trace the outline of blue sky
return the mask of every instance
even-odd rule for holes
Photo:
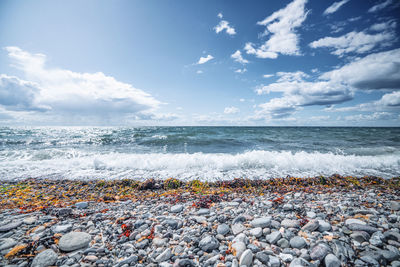
[[[400,55],[399,22],[400,2],[393,0],[368,1],[364,0],[318,1],[314,0],[272,1],[44,1],[14,1],[2,0],[0,6],[0,124],[5,125],[308,125],[335,126],[400,126]]]

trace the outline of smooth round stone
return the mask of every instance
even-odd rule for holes
[[[210,210],[205,208],[201,208],[197,213],[197,215],[200,215],[198,216],[203,215],[208,215],[210,212]]]
[[[329,249],[328,245],[321,243],[317,245],[313,247],[313,248],[311,251],[310,256],[312,260],[323,260],[325,256],[329,253],[330,249]]]
[[[316,217],[316,213],[311,211],[309,212],[307,212],[306,215],[308,218],[315,219]]]
[[[398,211],[400,210],[400,201],[392,201],[390,202],[391,210]]]
[[[199,243],[199,247],[204,251],[206,252],[210,252],[213,250],[218,248],[219,247],[219,243],[217,239],[211,236],[206,236],[206,237],[202,239]]]
[[[88,206],[88,202],[79,202],[74,205],[79,209],[86,209]]]
[[[232,248],[235,253],[234,256],[235,254],[237,258],[240,259],[240,258],[242,254],[246,249],[246,247],[245,243],[241,242],[237,242],[232,244]]]
[[[218,225],[217,229],[217,233],[223,235],[225,235],[229,233],[230,231],[230,227],[226,224],[222,224]]]
[[[258,228],[254,228],[249,231],[251,235],[252,235],[258,238],[258,237],[262,236],[262,228],[260,227],[256,227]]]
[[[311,264],[309,262],[302,258],[296,258],[292,260],[289,266],[290,267],[301,267],[305,266],[303,267],[311,266]]]
[[[366,225],[366,222],[362,221],[358,219],[348,219],[345,221],[345,225],[355,224],[359,224]]]
[[[350,236],[351,238],[360,243],[367,241],[370,239],[370,235],[366,232],[362,231],[354,231]]]
[[[281,222],[281,226],[285,228],[299,228],[300,226],[300,224],[298,220],[295,220],[285,219]]]
[[[268,264],[269,260],[269,255],[264,252],[257,252],[256,255],[256,259],[257,259],[262,263],[266,265]]]
[[[374,227],[368,225],[358,224],[353,224],[355,223],[348,225],[348,228],[353,231],[364,231],[370,234],[374,234],[373,233],[378,231],[378,229]]]
[[[266,236],[267,241],[271,244],[275,244],[280,238],[281,240],[282,235],[281,232],[277,231],[275,231],[270,234]]]
[[[289,246],[289,241],[287,239],[283,238],[282,237],[279,241],[278,239],[277,245],[282,248],[288,248]]]
[[[246,249],[248,250],[244,251],[240,258],[239,263],[240,266],[245,266],[247,267],[252,266],[253,258],[253,253],[250,249]]]
[[[178,213],[182,211],[184,207],[182,206],[184,205],[177,204],[179,205],[175,205],[171,207],[170,211],[173,213]]]
[[[302,228],[303,231],[309,231],[311,232],[317,230],[319,226],[319,221],[317,220],[313,220],[309,221],[306,225],[305,224]]]
[[[51,229],[53,232],[54,233],[61,233],[68,232],[72,230],[72,224],[67,224],[63,225],[58,225],[51,227]]]
[[[322,220],[318,220],[319,223],[318,230],[320,232],[330,231],[331,229],[331,224],[327,222]]]
[[[303,238],[299,236],[297,236],[293,237],[290,241],[290,243],[291,247],[295,248],[300,249],[306,246],[306,242]]]
[[[52,249],[47,249],[37,254],[39,255],[36,255],[32,262],[32,267],[41,267],[50,266],[54,265],[57,260],[58,256]]]
[[[15,246],[17,243],[14,239],[10,238],[3,238],[5,239],[0,239],[0,251],[8,249]]]
[[[87,247],[91,240],[91,236],[87,233],[83,232],[71,232],[61,237],[59,241],[59,248],[63,251],[64,251],[68,252]]]
[[[23,219],[23,223],[26,224],[30,225],[35,223],[37,220],[37,218],[33,216],[29,217]]]
[[[159,238],[157,237],[153,239],[152,242],[154,246],[158,247],[162,247],[166,245],[166,243],[165,239]]]
[[[270,226],[272,218],[273,217],[260,217],[262,218],[257,218],[251,221],[250,224],[254,227],[258,227],[265,228],[269,226]]]
[[[235,236],[236,235],[244,231],[247,228],[243,225],[244,224],[238,223],[231,226],[232,230],[232,232]]]
[[[325,265],[325,267],[340,267],[341,265],[341,263],[339,259],[333,254],[329,254],[325,257],[324,261]]]
[[[168,247],[165,251],[158,256],[157,257],[155,260],[160,263],[161,262],[162,262],[166,261],[170,259],[172,255],[170,247],[169,249]]]
[[[18,227],[22,224],[22,221],[15,221],[17,222],[13,222],[5,225],[0,226],[0,232],[7,232]]]

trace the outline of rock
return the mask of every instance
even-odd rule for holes
[[[270,234],[266,236],[267,241],[271,244],[276,244],[276,243],[282,236],[282,235],[279,231],[275,231]]]
[[[179,205],[175,205],[171,207],[170,211],[173,213],[178,213],[182,211],[184,207],[182,206],[184,205],[177,204]]]
[[[152,244],[157,247],[162,247],[166,245],[166,243],[165,239],[157,237],[156,237],[152,240]]]
[[[350,236],[351,238],[360,243],[360,244],[369,240],[370,239],[370,235],[366,232],[362,231],[354,231]]]
[[[329,253],[330,249],[327,244],[322,243],[320,243],[318,244],[312,248],[310,255],[311,259],[314,260],[319,260],[319,261],[323,260],[325,256]]]
[[[319,221],[317,220],[313,220],[309,221],[306,225],[305,224],[302,228],[303,231],[308,231],[312,232],[318,229],[319,225]]]
[[[240,257],[245,250],[246,250],[246,246],[245,243],[241,242],[236,242],[231,245],[234,252],[235,252],[234,255],[236,255],[237,258],[240,259]]]
[[[250,223],[254,228],[257,227],[265,228],[269,226],[270,226],[272,217],[260,217],[262,218],[257,218],[251,221]]]
[[[348,219],[345,221],[345,225],[355,224],[359,224],[366,225],[366,222],[362,221],[358,219]]]
[[[194,216],[192,217],[197,223],[202,224],[207,222],[207,218],[203,216]]]
[[[196,265],[192,260],[186,259],[177,259],[174,263],[173,267],[195,267]]]
[[[295,220],[285,219],[281,222],[281,226],[285,228],[300,228],[300,224],[298,220]]]
[[[289,266],[290,267],[304,267],[311,266],[311,264],[309,262],[302,258],[296,258],[292,260]]]
[[[71,232],[61,237],[59,241],[59,248],[63,251],[68,252],[87,247],[91,240],[91,236],[88,234],[84,232]]]
[[[277,245],[282,248],[288,248],[289,246],[290,245],[288,240],[284,238],[280,238],[282,239],[278,240]]]
[[[318,220],[319,224],[318,231],[321,232],[330,231],[331,229],[331,224],[323,220]]]
[[[266,265],[268,264],[269,260],[269,255],[264,252],[257,252],[255,257],[262,263]]]
[[[316,213],[312,211],[310,211],[306,213],[306,216],[311,219],[315,219],[316,217]]]
[[[199,247],[204,251],[206,252],[210,252],[219,247],[219,243],[217,239],[211,236],[206,236],[206,237],[202,239],[199,243]]]
[[[162,262],[166,261],[170,259],[172,255],[171,250],[172,249],[168,248],[167,249],[158,256],[157,256],[155,260],[159,263]]]
[[[217,229],[217,233],[223,235],[225,235],[229,233],[230,231],[230,227],[226,224],[222,224],[218,225]]]
[[[235,236],[236,235],[244,231],[247,228],[244,226],[242,225],[244,224],[238,223],[236,224],[235,224],[231,226],[232,230],[232,232]]]
[[[379,262],[375,260],[375,259],[370,256],[364,256],[360,258],[362,261],[368,264],[367,266],[375,266],[379,267],[380,266]]]
[[[257,227],[255,228],[254,228],[249,231],[251,235],[255,236],[256,238],[261,237],[263,232],[262,233],[262,229],[261,227]]]
[[[274,267],[280,267],[281,263],[280,265],[280,261],[279,258],[274,256],[270,256],[269,259],[269,266]]]
[[[353,223],[348,225],[348,228],[353,231],[364,231],[370,234],[374,233],[374,232],[378,231],[378,229],[367,225],[359,224],[358,224]]]
[[[395,211],[399,211],[400,209],[400,201],[391,201],[390,204],[391,210]]]
[[[283,262],[288,263],[292,261],[294,257],[293,256],[293,255],[286,253],[280,253],[279,256],[282,260]]]
[[[72,230],[72,224],[66,224],[64,225],[56,225],[52,227],[51,226],[51,230],[54,232],[52,233],[63,233],[68,232]]]
[[[239,242],[243,242],[244,244],[248,244],[249,241],[247,237],[244,233],[241,233],[237,235],[232,241],[232,243]]]
[[[2,238],[4,239],[0,239],[0,251],[8,249],[13,247],[18,244],[17,243],[14,239],[10,238]]]
[[[386,239],[393,240],[399,242],[400,242],[400,233],[393,231],[389,231],[391,230],[384,232],[384,236]]]
[[[339,259],[333,254],[329,254],[325,257],[324,261],[325,265],[325,267],[340,267],[341,265],[341,263]]]
[[[248,266],[246,267],[252,266],[253,258],[253,254],[251,250],[250,249],[246,249],[248,250],[244,251],[240,258],[239,263],[240,266]]]
[[[400,252],[397,251],[397,252],[392,251],[388,250],[381,250],[380,253],[383,257],[384,258],[389,262],[390,262],[400,259]]]
[[[77,202],[79,203],[75,203],[75,207],[79,209],[86,209],[88,206],[88,202]]]
[[[291,204],[284,204],[283,207],[284,212],[285,211],[289,211],[293,210],[293,205]]]
[[[24,218],[23,221],[24,224],[32,225],[32,224],[36,223],[37,219],[36,217],[32,216],[30,217]]]
[[[385,238],[382,232],[378,231],[374,233],[373,233],[369,241],[371,245],[373,245],[379,247],[383,245],[383,240],[384,242]]]
[[[85,256],[84,261],[92,262],[96,262],[98,259],[98,257],[94,255],[87,255],[89,256]]]
[[[197,215],[201,216],[202,215],[208,215],[210,212],[210,210],[206,208],[201,208],[197,213]]]
[[[31,267],[41,267],[50,266],[54,265],[58,258],[58,255],[51,249],[46,249],[35,256],[32,262]]]
[[[57,211],[57,215],[61,217],[68,216],[71,214],[72,214],[72,209],[70,208],[61,208]]]
[[[305,239],[299,236],[296,236],[291,239],[290,240],[290,244],[292,248],[295,248],[300,249],[306,246],[307,245],[305,240],[303,240]]]
[[[178,221],[173,219],[167,219],[169,220],[165,220],[164,223],[172,229],[177,229],[178,225]]]
[[[22,224],[22,221],[16,221],[5,225],[1,225],[0,228],[0,232],[7,232],[18,227]]]

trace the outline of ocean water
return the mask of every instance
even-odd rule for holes
[[[193,179],[212,180],[239,178],[262,179],[291,176],[304,177],[338,174],[357,176],[372,175],[387,178],[400,176],[400,128],[280,127],[128,127],[44,127],[36,128],[0,127],[0,180],[15,180],[27,178],[78,179],[133,179],[144,180],[150,178],[165,179],[171,177],[187,180]]]

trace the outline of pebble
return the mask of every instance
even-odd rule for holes
[[[282,235],[279,231],[275,231],[270,234],[266,236],[267,241],[271,244],[275,244],[282,236]]]
[[[244,231],[245,229],[246,231],[246,227],[242,224],[240,223],[236,223],[238,224],[235,224],[231,226],[232,230],[232,232],[235,236],[236,235]]]
[[[58,256],[52,249],[46,249],[35,256],[32,262],[31,267],[43,267],[50,266],[54,265],[57,260]]]
[[[75,203],[75,207],[79,209],[86,209],[88,206],[88,202],[77,202],[79,203]]]
[[[161,262],[162,262],[166,261],[170,259],[172,255],[171,250],[172,249],[168,248],[158,256],[157,257],[155,260],[160,263]]]
[[[175,205],[171,207],[170,211],[173,213],[177,213],[181,212],[184,208],[183,205],[177,204],[179,205]]]
[[[272,217],[263,217],[261,218],[257,218],[253,220],[252,220],[250,224],[254,227],[260,227],[262,228],[269,227],[271,223]]]
[[[241,266],[248,266],[246,267],[252,266],[253,258],[253,252],[249,249],[248,249],[244,251],[240,257],[239,264]]]
[[[202,250],[206,252],[210,252],[213,250],[218,248],[219,247],[219,243],[217,239],[211,236],[207,236],[201,240],[199,244],[199,246]]]
[[[290,241],[290,245],[293,249],[294,248],[300,249],[306,246],[306,242],[303,237],[298,236],[293,237]]]
[[[257,227],[255,228],[254,228],[249,231],[252,236],[257,237],[255,238],[261,237],[263,232],[261,227]]]
[[[8,224],[2,225],[0,227],[0,232],[7,232],[14,229],[18,227],[22,224],[22,221],[16,221]]]
[[[225,235],[229,233],[230,232],[230,228],[229,225],[225,224],[221,224],[219,225],[218,225],[217,229],[217,233],[223,235]]]
[[[329,246],[323,243],[320,243],[313,247],[311,251],[310,256],[312,260],[318,260],[320,261],[324,259],[324,258],[329,252],[330,251]]]
[[[311,232],[317,230],[319,226],[319,221],[317,220],[312,220],[310,221],[302,227],[303,232],[304,231],[308,231]]]
[[[91,236],[88,234],[84,232],[71,232],[61,237],[59,241],[59,248],[63,251],[64,251],[68,252],[87,247],[89,243],[91,240]]]

